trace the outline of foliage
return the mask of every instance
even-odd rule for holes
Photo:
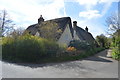
[[[41,37],[44,38],[53,40],[57,40],[59,37],[59,36],[62,32],[62,30],[60,29],[58,29],[58,24],[56,22],[52,21],[49,21],[45,22],[41,24],[40,23],[39,32]]]
[[[120,26],[118,25],[120,25],[119,21],[118,17],[119,19],[118,13],[115,13],[113,14],[106,19],[107,27],[108,25],[108,31],[110,32],[107,32],[111,35],[112,39],[111,45],[112,51],[112,57],[115,59],[120,60]]]
[[[80,60],[80,59],[88,57],[93,55],[105,49],[103,48],[94,48],[94,50],[92,50],[82,53],[79,54],[74,56],[67,56],[53,57],[46,59],[48,60],[44,59],[41,61],[45,63],[46,61],[47,63],[50,62],[58,62],[67,61]]]
[[[71,51],[72,52],[76,51],[76,48],[74,47],[69,47],[68,46],[67,51]]]
[[[20,36],[16,38],[12,37],[5,37],[1,40],[3,40],[2,45],[2,49],[3,53],[2,56],[4,57],[1,57],[5,60],[16,61],[31,62],[36,62],[47,56],[48,57],[54,56],[53,55],[53,54],[55,55],[59,49],[59,47],[57,43],[52,41],[41,38],[27,34],[26,35]]]
[[[102,34],[101,35],[96,37],[96,40],[101,47],[108,48],[110,47],[110,42],[109,38],[108,38]]]
[[[118,48],[116,47],[117,48],[113,48],[112,51],[112,58],[117,59],[115,60],[120,60],[120,52]]]
[[[114,35],[112,43],[111,47],[112,45],[112,57],[115,59],[120,60],[120,35],[118,35],[120,32],[120,31],[119,29],[116,33],[116,35]]]
[[[20,28],[16,29],[15,29],[8,35],[6,36],[11,36],[15,38],[15,37],[22,36],[24,31],[24,29]]]
[[[46,55],[48,57],[55,57],[57,52],[58,52],[60,48],[58,44],[55,42],[51,40],[44,39],[43,43],[44,43]]]
[[[10,19],[8,14],[6,10],[0,10],[0,34],[2,34],[2,36],[3,36],[7,34],[12,30],[13,30],[13,28],[15,24],[12,23],[14,22]]]
[[[119,21],[118,17],[118,13],[117,12],[112,14],[110,15],[112,16],[107,17],[106,22],[107,26],[109,27],[108,31],[110,32],[107,32],[111,34],[111,32],[115,32],[120,29],[119,24],[120,26],[118,19]]]
[[[69,46],[74,47],[78,50],[88,50],[90,48],[90,44],[87,43],[82,41],[76,40],[72,40],[74,41],[71,41]]]
[[[87,57],[96,53],[100,51],[106,49],[102,47],[96,47],[96,45],[85,43],[87,42],[76,40],[72,41],[71,41],[69,46],[72,47],[73,47],[77,50],[76,54],[79,56],[80,54],[81,58],[84,57],[82,58]]]

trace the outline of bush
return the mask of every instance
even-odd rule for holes
[[[73,40],[75,41],[71,41],[69,46],[73,47],[77,49],[77,54],[84,58],[85,57],[87,57],[95,54],[96,53],[97,53],[105,49],[105,48],[100,47],[96,47],[94,44],[90,44],[86,42],[77,40]]]
[[[117,60],[120,60],[120,36],[116,36],[118,37],[115,37],[113,42],[112,45],[112,49],[113,47],[112,52],[112,57]]]
[[[46,52],[45,50],[46,54],[46,57],[55,57],[56,55],[56,54],[60,48],[58,44],[57,43],[52,41],[53,40],[48,40],[44,39],[43,43],[44,43],[45,48]]]
[[[76,40],[72,40],[74,41],[71,41],[69,46],[74,47],[78,50],[86,50],[90,49],[90,44],[87,43],[82,41]]]
[[[115,47],[112,51],[112,58],[117,59],[115,60],[120,60],[120,54],[118,49],[116,48]]]
[[[52,41],[41,38],[27,34],[26,35],[20,36],[16,38],[10,37],[5,37],[3,38],[2,47],[2,57],[4,60],[15,61],[19,61],[30,62],[34,62],[38,61],[47,56],[47,57],[51,57],[51,54],[53,57],[53,53],[55,55],[59,49],[59,47],[57,43]]]
[[[67,51],[71,51],[72,52],[76,51],[76,48],[72,47],[68,47],[67,50]]]

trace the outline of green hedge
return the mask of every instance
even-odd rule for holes
[[[120,52],[118,48],[116,47],[117,48],[113,48],[112,51],[112,58],[117,59],[115,60],[120,60]]]
[[[46,59],[48,60],[44,59],[41,61],[44,63],[53,62],[57,62],[70,61],[78,60],[89,57],[89,56],[93,56],[95,54],[104,50],[106,48],[93,48],[95,49],[91,49],[90,51],[83,52],[85,53],[80,53],[79,55],[73,56],[67,56],[53,57]]]
[[[20,36],[16,38],[10,37],[4,37],[2,40],[2,56],[3,60],[16,61],[18,61],[23,62],[21,61],[28,62],[36,62],[47,56],[48,57],[55,56],[57,52],[59,49],[59,47],[57,43],[50,40],[48,40],[34,36],[27,34],[26,35]]]
[[[118,37],[115,37],[112,43],[112,58],[117,59],[115,60],[120,60],[120,36],[116,36]]]
[[[85,42],[77,40],[72,40],[74,41],[71,41],[69,46],[74,47],[78,50],[88,50],[92,47],[94,47],[89,44]]]
[[[56,57],[56,53],[60,53],[60,55],[63,51],[64,53],[65,48],[64,48],[61,46],[60,46],[55,42],[51,40],[44,39],[36,36],[33,36],[28,34],[25,35],[14,38],[15,37],[3,37],[2,40],[2,59],[5,60],[15,62],[54,62],[59,61],[74,60],[82,58],[87,57],[96,53],[104,49],[100,48],[94,48],[93,46],[89,45],[84,42],[80,42],[80,44],[78,44],[74,45],[78,47],[75,47],[80,50],[82,49],[85,50],[85,54],[76,56],[66,56]]]

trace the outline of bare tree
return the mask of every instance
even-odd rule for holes
[[[10,31],[11,30],[13,30],[13,26],[16,25],[11,22],[14,22],[10,19],[8,14],[6,10],[1,10],[0,13],[0,30],[1,32],[0,33],[3,35]]]
[[[16,37],[23,35],[24,29],[22,28],[17,28],[19,29],[15,29],[7,36],[11,36],[15,38]]]
[[[120,13],[113,13],[115,14],[113,14],[106,19],[106,23],[109,28],[109,32],[107,33],[111,34],[118,31],[119,29],[120,31],[120,25],[119,18],[118,14],[120,14]]]

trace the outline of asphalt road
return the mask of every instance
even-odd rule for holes
[[[57,63],[41,64],[19,64],[21,65],[9,63],[5,62],[2,62],[2,77],[5,78],[118,78],[118,61],[106,57],[107,53],[108,50],[104,50],[106,51],[103,51],[94,56],[80,60],[67,62]]]

